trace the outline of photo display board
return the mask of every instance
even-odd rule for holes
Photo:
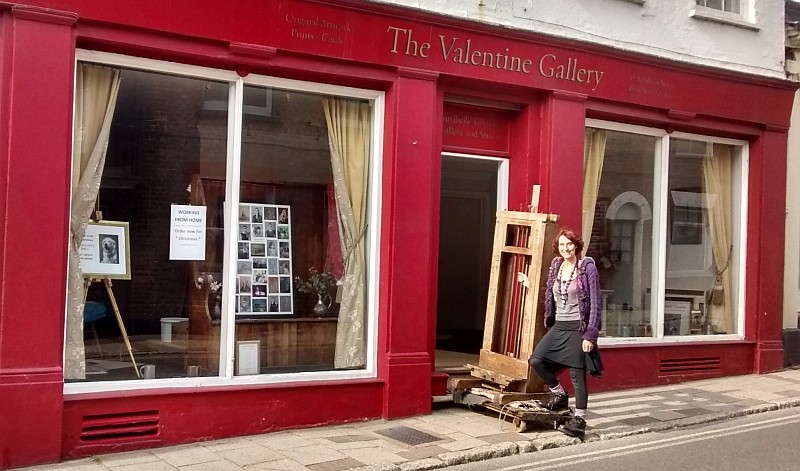
[[[245,315],[293,314],[292,287],[291,211],[289,206],[283,205],[257,204],[241,203],[238,210],[236,314]]]

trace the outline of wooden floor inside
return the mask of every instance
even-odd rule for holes
[[[440,372],[444,372],[450,374],[469,374],[469,369],[465,366],[468,364],[476,365],[479,360],[479,355],[443,350],[436,350],[435,357],[435,371]]]

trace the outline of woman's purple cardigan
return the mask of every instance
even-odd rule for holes
[[[599,275],[594,260],[590,257],[585,257],[578,262],[577,291],[579,302],[579,309],[581,316],[581,325],[580,330],[583,339],[588,340],[596,344],[602,325],[601,314]],[[561,257],[555,257],[552,262],[549,271],[546,284],[544,320],[546,329],[552,327],[555,322],[555,307],[553,295],[553,288],[561,263],[565,260]]]

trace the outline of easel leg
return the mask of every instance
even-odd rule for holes
[[[111,287],[111,281],[109,278],[105,278],[103,282],[106,288],[109,298],[111,301],[122,336],[137,376],[137,378],[141,378],[141,375],[133,354],[131,345],[117,304]]]

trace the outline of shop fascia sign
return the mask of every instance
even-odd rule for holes
[[[502,51],[493,51],[483,50],[472,43],[472,39],[467,39],[439,34],[437,39],[432,42],[414,40],[412,29],[389,26],[387,31],[391,40],[390,53],[427,59],[433,54],[439,54],[442,60],[460,64],[508,71],[525,75],[536,73],[543,77],[589,85],[592,91],[596,90],[604,74],[604,71],[580,67],[577,57],[565,57],[551,53],[547,53],[536,59],[509,54],[507,47]]]

